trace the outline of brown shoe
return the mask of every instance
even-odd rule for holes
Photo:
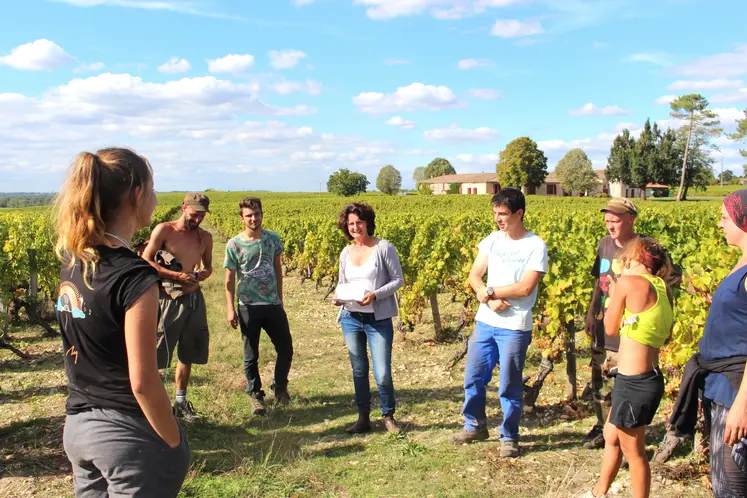
[[[257,416],[266,416],[266,405],[264,401],[264,394],[261,390],[259,393],[253,393],[249,395],[252,408],[253,414]]]
[[[349,434],[356,434],[367,433],[371,431],[370,417],[368,412],[359,412],[358,420],[351,426],[345,431]]]
[[[397,434],[401,432],[401,430],[393,416],[394,415],[389,415],[383,417],[384,424],[387,431],[391,433]]]
[[[489,439],[489,433],[487,428],[484,428],[476,431],[471,431],[463,430],[460,432],[449,437],[449,440],[453,443],[458,445],[467,444],[471,443],[475,441],[481,441]]]
[[[290,397],[288,392],[284,390],[285,391],[277,391],[275,392],[275,396],[276,404],[282,406],[287,406],[290,402]]]
[[[520,453],[519,446],[518,442],[514,441],[502,441],[499,454],[501,458],[517,458]]]

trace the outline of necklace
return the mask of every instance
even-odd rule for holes
[[[108,232],[104,232],[105,234],[106,235],[111,237],[115,239],[121,243],[130,250],[132,251],[133,249],[129,242],[122,238],[114,234]]]

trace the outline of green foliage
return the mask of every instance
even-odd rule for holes
[[[729,138],[736,141],[743,141],[747,140],[747,108],[742,112],[744,112],[745,118],[737,120],[737,129],[735,133],[729,135]],[[740,153],[743,157],[747,158],[747,149],[740,149]],[[747,173],[747,164],[744,169]]]
[[[0,195],[0,208],[19,208],[37,206],[43,206],[52,204],[55,194],[20,193],[4,194]]]
[[[420,185],[421,182],[425,179],[426,179],[425,175],[425,171],[426,167],[422,166],[415,168],[412,178],[415,184],[416,189],[419,189]]]
[[[400,173],[394,166],[388,165],[381,169],[377,178],[376,185],[378,190],[388,195],[395,195],[401,188],[401,183],[402,179]]]
[[[569,151],[557,164],[555,171],[562,187],[565,191],[576,192],[585,192],[593,190],[598,181],[598,177],[593,170],[591,161],[582,149],[577,148]]]
[[[619,181],[626,184],[631,184],[631,166],[633,150],[635,145],[635,140],[630,134],[629,130],[625,129],[614,140],[608,157],[607,164],[605,171],[605,177],[610,181]]]
[[[428,164],[424,171],[424,175],[425,179],[428,179],[451,174],[456,174],[455,170],[449,161],[443,158],[436,158]]]
[[[547,175],[547,158],[534,141],[527,137],[520,137],[510,142],[500,154],[496,169],[501,187],[538,187],[544,182]]]
[[[460,190],[461,184],[457,183],[454,183],[450,184],[447,190],[447,194],[459,194]]]
[[[365,175],[351,171],[344,168],[337,171],[330,176],[327,183],[327,191],[336,195],[348,197],[366,192],[369,182]]]

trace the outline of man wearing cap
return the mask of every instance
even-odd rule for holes
[[[622,269],[617,254],[625,244],[639,236],[633,229],[638,210],[630,199],[619,197],[610,199],[605,208],[601,209],[608,234],[600,240],[592,272],[596,280],[586,320],[586,332],[591,339],[592,358],[591,362],[592,372],[591,385],[593,408],[598,421],[584,439],[583,447],[591,449],[604,447],[603,429],[606,419],[603,409],[604,398],[602,392],[605,386],[606,375],[617,363],[617,352],[619,348],[619,337],[605,337],[603,317],[609,302],[609,296]]]
[[[199,227],[209,209],[209,198],[202,193],[190,193],[185,196],[182,207],[182,214],[178,220],[159,224],[153,231],[142,257],[157,269],[162,281],[158,330],[158,348],[157,355],[159,368],[170,367],[173,351],[177,351],[178,360],[175,375],[176,400],[174,406],[175,415],[189,421],[199,418],[185,396],[193,364],[206,364],[208,359],[209,336],[205,302],[199,283],[212,275],[212,254],[213,242],[212,235]]]

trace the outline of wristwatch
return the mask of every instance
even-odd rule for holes
[[[491,287],[487,287],[486,291],[486,295],[490,297],[493,297],[495,293],[493,288]]]

